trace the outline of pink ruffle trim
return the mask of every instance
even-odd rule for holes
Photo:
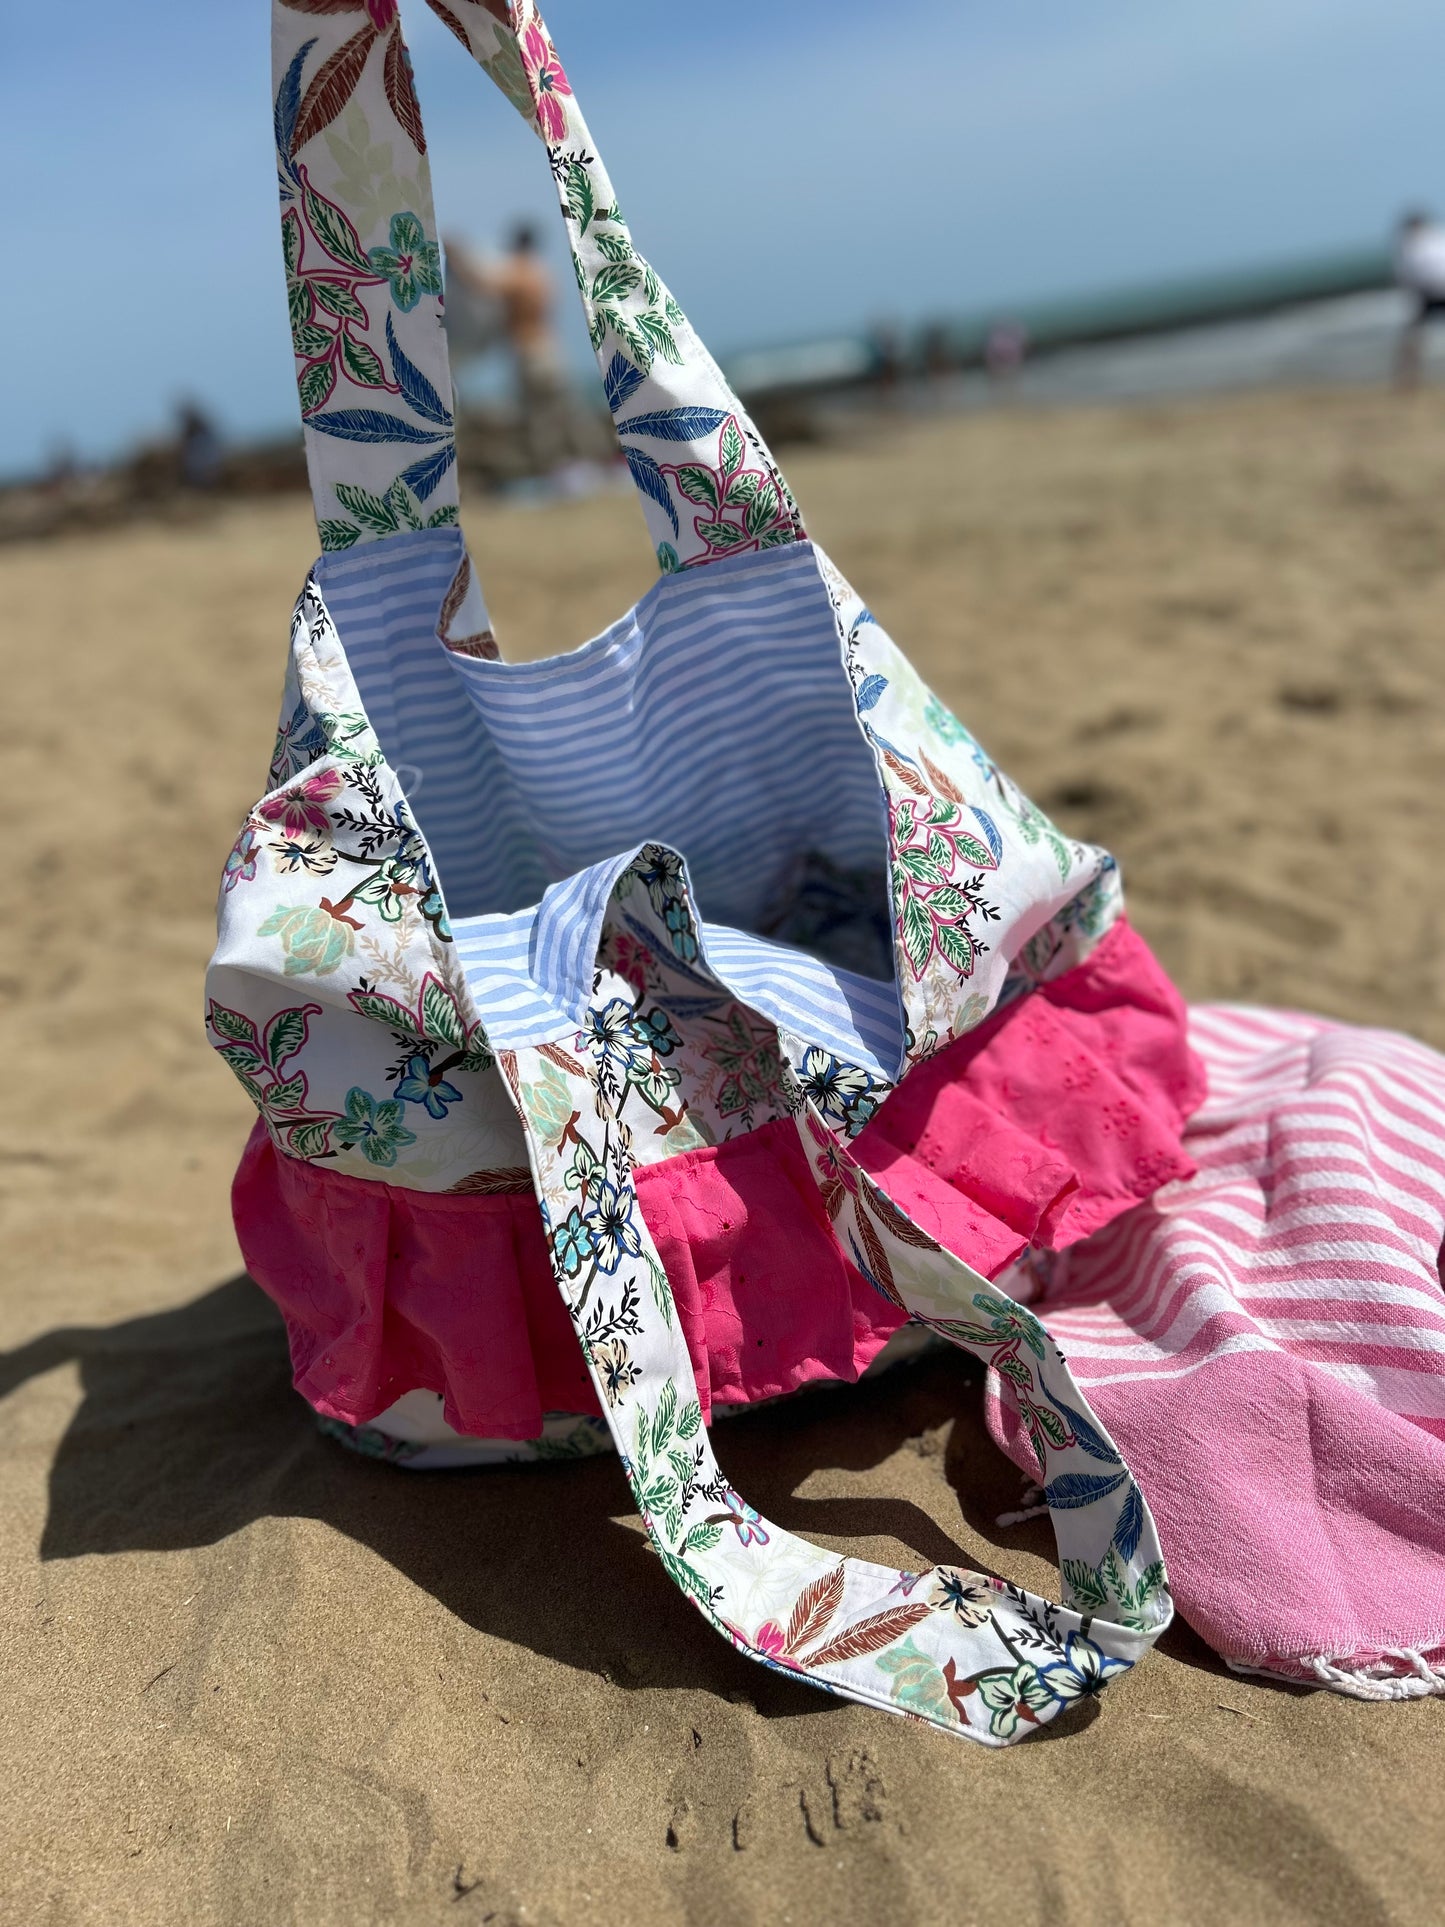
[[[1186,1042],[1183,1004],[1140,938],[1119,924],[1084,965],[1019,1001],[909,1075],[853,1144],[859,1160],[919,1225],[989,1278],[1032,1244],[1063,1248],[1193,1168],[1178,1144],[1184,1121],[1203,1096],[1203,1075]],[[237,1232],[248,1270],[286,1316],[297,1389],[323,1414],[365,1424],[414,1387],[442,1393],[447,1421],[465,1435],[535,1438],[545,1411],[597,1412],[597,1400],[549,1266],[537,1205],[530,1193],[430,1194],[347,1176],[279,1155],[258,1122],[238,1169],[232,1196]],[[784,1119],[736,1139],[638,1170],[640,1207],[669,1276],[706,1416],[713,1402],[742,1403],[786,1393],[815,1378],[856,1379],[903,1320],[840,1253],[794,1123]]]

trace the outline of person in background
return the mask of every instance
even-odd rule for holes
[[[1011,390],[1027,355],[1028,345],[1027,329],[1021,323],[1001,318],[990,325],[984,345],[983,358],[990,385],[997,395]]]
[[[193,399],[185,399],[178,404],[176,412],[177,431],[176,444],[181,482],[187,489],[208,490],[215,488],[221,480],[222,448],[220,435],[204,409]]]
[[[1396,280],[1412,299],[1412,308],[1401,336],[1396,363],[1397,384],[1403,389],[1413,389],[1420,381],[1423,326],[1431,316],[1445,316],[1445,227],[1423,211],[1411,211],[1402,218],[1397,231],[1395,258]]]
[[[482,261],[454,236],[446,241],[446,263],[452,281],[478,302],[494,302],[500,311],[502,327],[514,364],[522,416],[522,433],[529,469],[538,475],[550,475],[578,454],[574,403],[564,355],[554,327],[555,290],[551,276],[539,255],[534,227],[524,221],[513,229],[507,254],[499,261]]]

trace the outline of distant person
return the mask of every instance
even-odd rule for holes
[[[185,487],[198,490],[214,489],[221,478],[222,446],[219,434],[207,414],[195,401],[182,401],[177,410],[177,446],[181,482]]]
[[[1405,214],[1397,231],[1395,266],[1397,282],[1412,299],[1412,308],[1401,336],[1396,363],[1397,383],[1403,389],[1413,389],[1420,380],[1424,324],[1429,318],[1445,316],[1445,227],[1421,210]]]
[[[1020,322],[999,319],[989,327],[984,346],[984,364],[991,386],[998,391],[1006,391],[1011,388],[1025,361],[1028,349],[1028,332]]]
[[[904,364],[904,354],[899,328],[893,320],[885,319],[874,323],[869,331],[868,344],[871,380],[885,396],[892,396],[898,387]]]
[[[473,303],[494,302],[500,310],[502,329],[513,360],[523,420],[521,429],[529,467],[537,474],[551,474],[579,453],[575,409],[565,358],[554,328],[555,292],[552,277],[538,253],[535,228],[524,222],[514,227],[507,254],[499,261],[479,260],[457,239],[448,240],[446,258],[453,281]]]
[[[919,355],[924,376],[931,381],[941,380],[954,371],[956,359],[946,326],[934,321],[923,328],[919,341]]]

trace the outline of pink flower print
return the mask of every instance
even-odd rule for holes
[[[522,37],[522,59],[534,101],[538,127],[545,141],[555,144],[562,142],[566,135],[566,113],[559,96],[570,96],[572,91],[564,70],[544,30],[534,22]]]
[[[372,24],[378,34],[384,33],[396,22],[398,11],[397,0],[364,0],[365,10],[369,16]]]
[[[783,1630],[774,1621],[768,1621],[759,1626],[751,1643],[759,1651],[767,1657],[776,1660],[783,1660],[786,1656],[786,1642]]]
[[[335,770],[322,770],[261,804],[257,812],[265,821],[279,826],[283,834],[289,837],[299,837],[309,832],[329,837],[331,827],[325,804],[336,797],[342,789],[342,776]]]
[[[645,947],[630,935],[620,934],[614,938],[612,946],[612,967],[631,987],[639,998],[647,995],[647,967],[649,955]]]

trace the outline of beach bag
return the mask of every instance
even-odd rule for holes
[[[206,1025],[260,1112],[234,1188],[237,1229],[249,1270],[285,1313],[298,1388],[329,1424],[400,1463],[564,1456],[614,1442],[662,1570],[738,1650],[819,1686],[996,1745],[1025,1735],[1136,1661],[1169,1622],[1170,1598],[1150,1511],[1047,1333],[1005,1286],[1029,1250],[1062,1250],[1191,1170],[1179,1135],[1201,1092],[1178,998],[1124,920],[1113,861],[1059,834],[931,694],[815,544],[758,431],[632,239],[550,39],[530,0],[431,0],[433,9],[542,137],[615,430],[658,556],[660,582],[600,637],[541,663],[502,662],[460,530],[439,257],[417,100],[393,0],[276,0],[275,121],[288,299],[322,554],[299,598],[271,776],[225,863]],[[853,1380],[888,1348],[923,1332],[985,1360],[1033,1450],[1062,1556],[1063,1606],[967,1569],[900,1572],[826,1552],[768,1522],[734,1489],[712,1455],[713,1416],[818,1381]]]

